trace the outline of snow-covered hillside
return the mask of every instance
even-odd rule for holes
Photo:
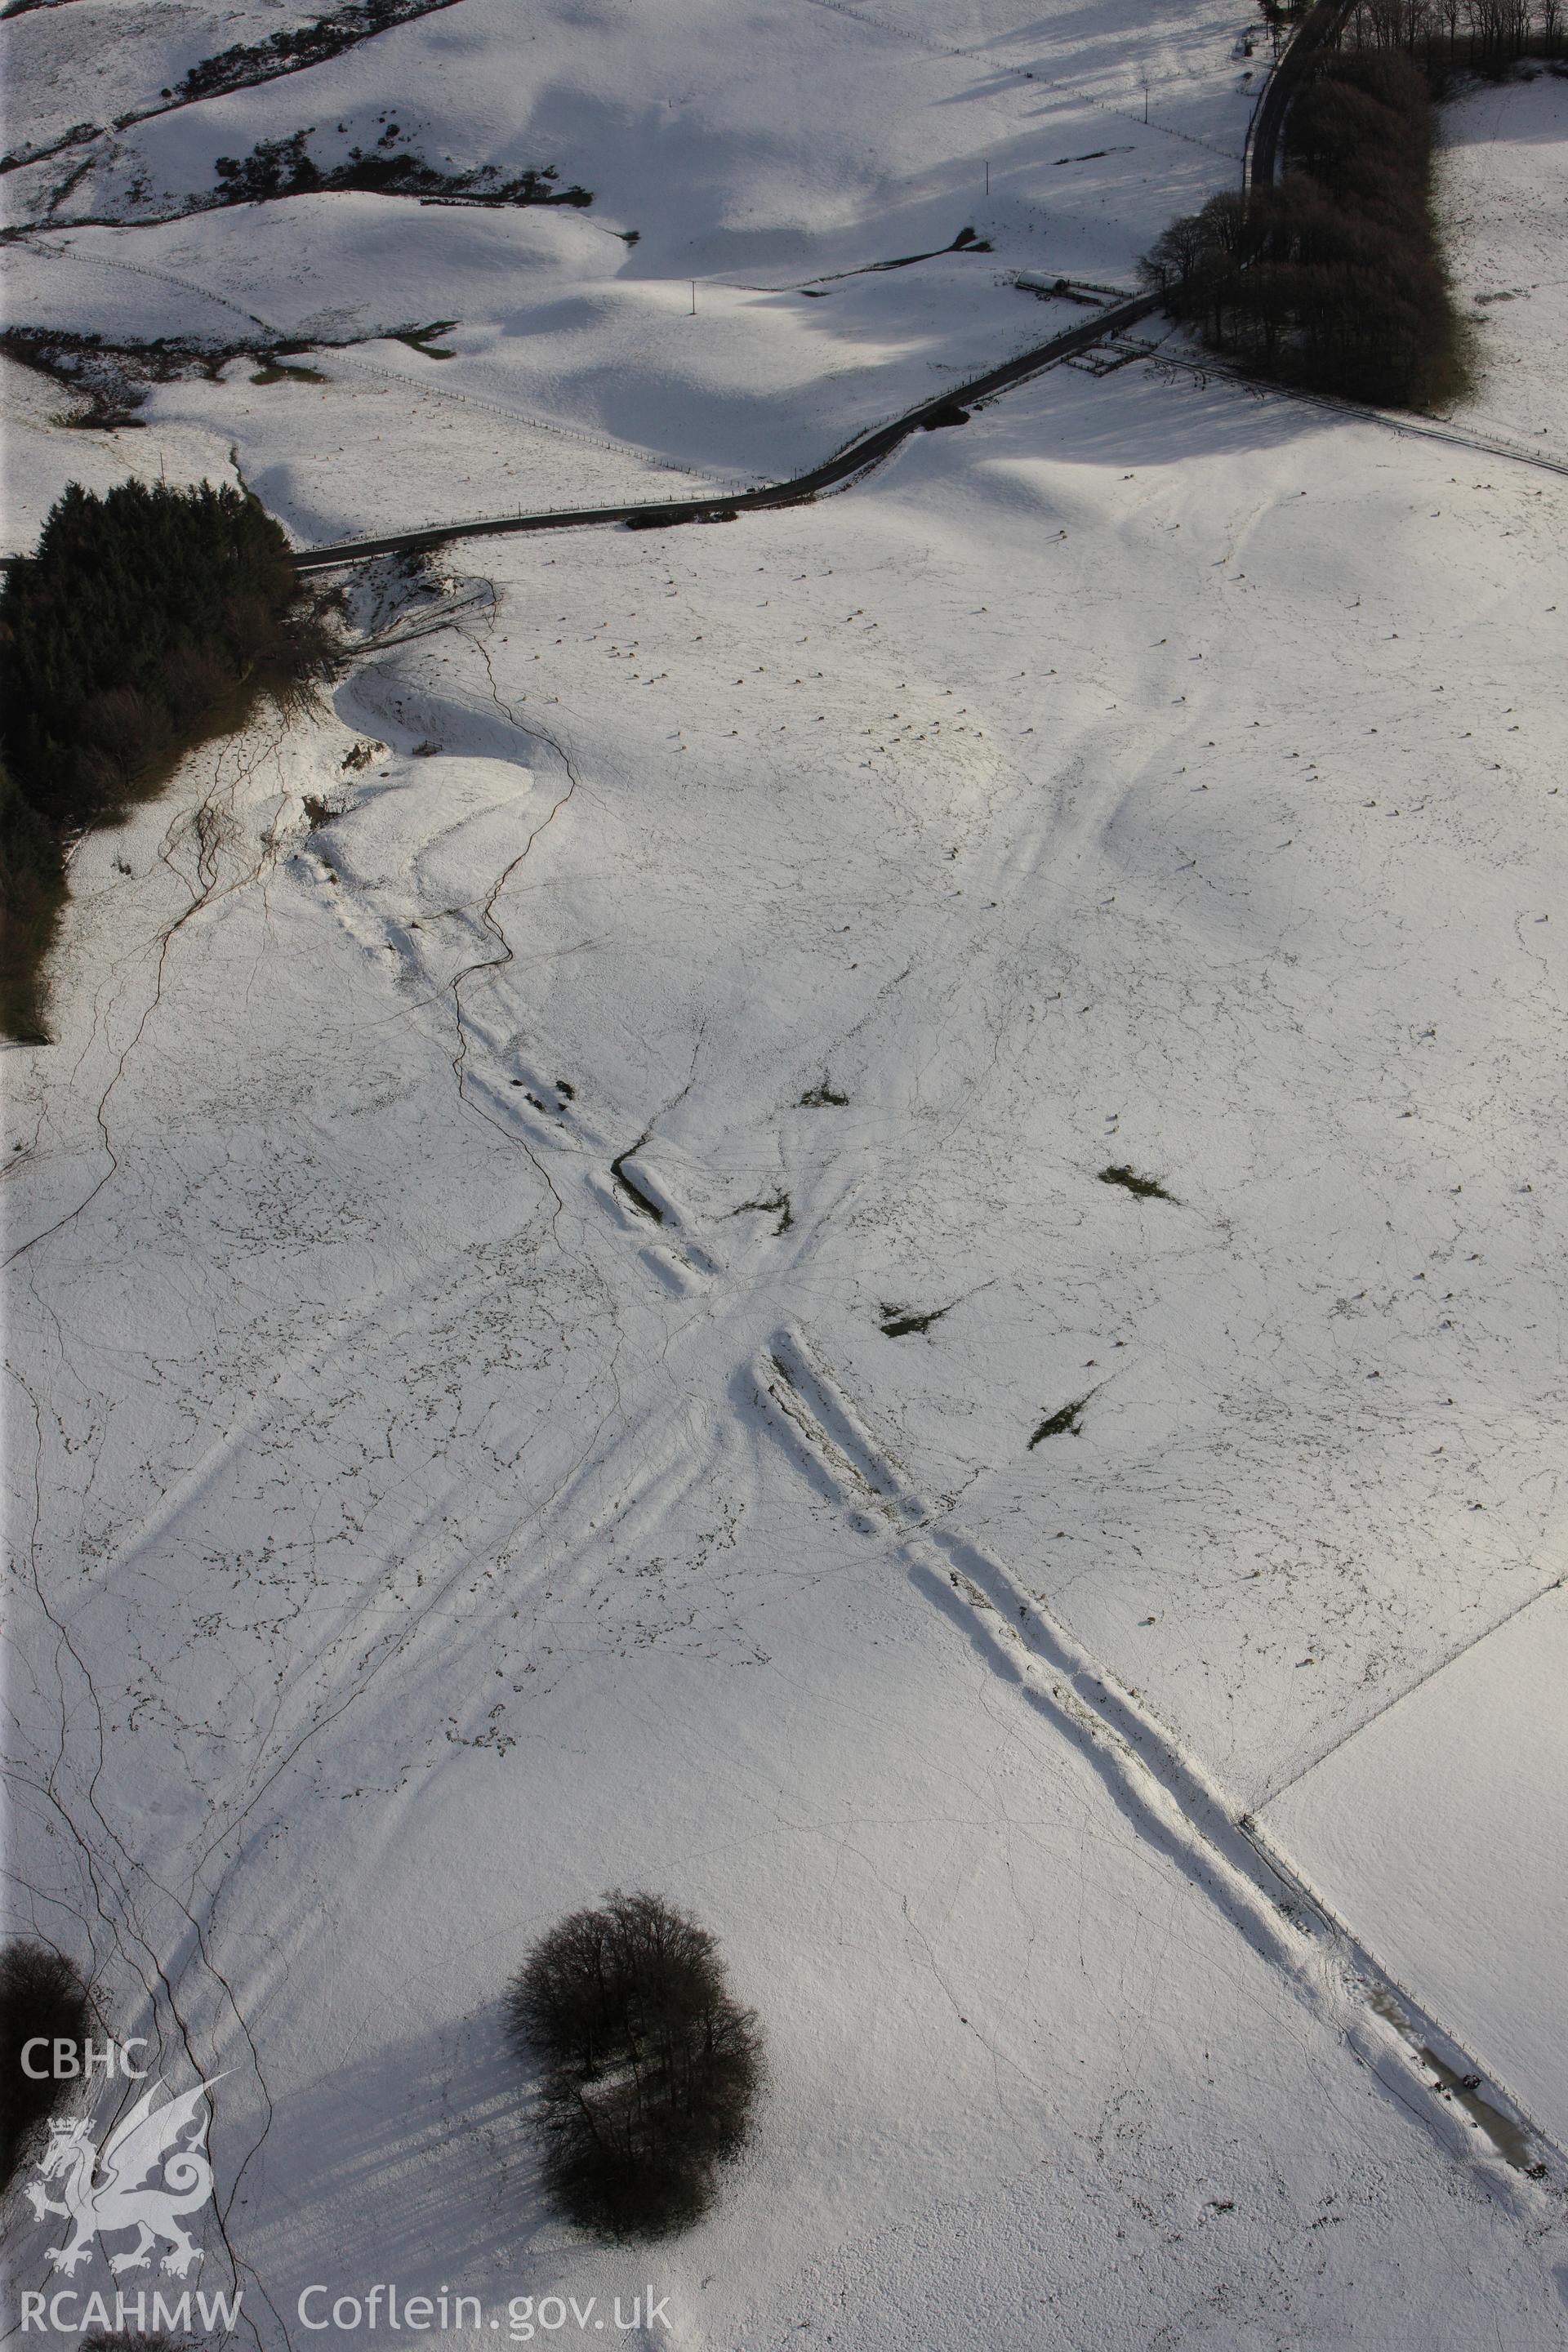
[[[855,430],[1038,341],[1062,320],[1016,286],[1017,277],[1122,281],[1174,205],[1198,202],[1232,175],[1258,66],[1239,59],[1230,15],[1173,8],[1142,27],[1135,55],[1110,14],[1029,24],[1017,10],[976,11],[936,37],[910,21],[804,0],[737,11],[725,0],[535,11],[505,0],[468,0],[372,39],[321,68],[159,116],[5,179],[10,219],[41,227],[8,253],[8,316],[20,327],[182,340],[207,352],[268,339],[359,345],[302,354],[321,386],[283,377],[252,398],[250,362],[157,387],[142,415],[162,431],[202,435],[214,469],[230,457],[300,536],[447,516],[459,489],[467,510],[572,502],[584,469],[541,422],[613,446],[593,495],[627,495],[623,445],[721,478],[771,478],[820,459]],[[322,167],[394,130],[403,149],[447,170],[545,168],[595,192],[593,206],[489,211],[342,192],[177,216],[217,190],[216,160],[305,130]],[[58,467],[24,480],[17,545],[54,493]],[[50,28],[31,15],[5,28],[18,52],[47,54]],[[440,320],[440,356],[374,339]],[[387,476],[389,404],[396,446],[416,411],[410,479]],[[139,233],[69,224],[105,216],[146,216]],[[65,82],[85,66],[55,35]],[[973,250],[941,255],[967,228]],[[85,95],[64,110],[90,119]]]
[[[244,2285],[243,2340],[301,2346],[300,2289],[478,2294],[488,2331],[515,2295],[668,2295],[647,2344],[1054,2348],[1568,2342],[1559,1937],[1568,1797],[1545,1658],[1561,1647],[1563,824],[1551,687],[1568,595],[1560,476],[1215,379],[1168,345],[1164,362],[1061,367],[815,505],[695,530],[472,540],[453,551],[452,625],[360,660],[313,722],[270,722],[189,762],[165,798],[79,847],[54,983],[56,1044],[7,1054],[13,1706],[25,1757],[13,1813],[11,1921],[95,1961],[117,2023],[212,2077],[220,2206],[203,2278]],[[134,430],[71,433],[37,377],[13,459],[22,543],[64,478],[242,473],[300,538],[780,474],[1083,311],[1020,291],[1017,273],[1124,284],[1152,231],[1233,174],[1249,103],[1235,12],[952,6],[461,4],[314,69],[129,131],[58,210],[146,175],[149,211],[207,185],[218,152],[387,109],[439,159],[558,166],[595,205],[495,214],[330,194],[145,225],[48,227],[9,252],[16,317],[111,339],[319,341],[278,381],[250,355],[153,387]],[[594,2248],[546,2211],[498,2000],[532,1936],[608,1885],[646,1883],[700,1913],[767,2031],[773,2080],[758,2147],[697,2231],[650,2252]],[[1483,385],[1472,424],[1562,454],[1560,425]],[[1468,271],[1485,274],[1487,141],[1467,135]],[[1539,85],[1487,100],[1495,144],[1550,104]],[[1485,2071],[1479,2108],[1443,2095],[1419,2050]],[[14,2276],[41,2286],[52,2235],[21,2216]],[[832,278],[943,244],[969,226],[992,249]],[[47,50],[75,0],[5,28]],[[391,332],[450,318],[440,360]]]

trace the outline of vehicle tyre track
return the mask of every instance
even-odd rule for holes
[[[1561,2188],[1563,2154],[1507,2087],[1474,2060],[1456,2033],[1424,2007],[1272,1846],[1249,1813],[1237,1813],[1223,1790],[1135,1693],[1098,1663],[1017,1576],[962,1535],[944,1527],[868,1432],[848,1396],[800,1332],[785,1328],[752,1367],[756,1396],[779,1425],[776,1433],[808,1463],[817,1482],[872,1528],[880,1521],[916,1587],[965,1630],[980,1655],[1084,1755],[1130,1825],[1207,1896],[1384,2086],[1412,2110],[1439,2142],[1473,2161],[1500,2163],[1541,2177],[1518,2153],[1551,2151]],[[1498,2101],[1485,2102],[1513,2147],[1510,2149],[1471,2113],[1496,2158],[1454,2138],[1455,2116],[1444,2095],[1444,2076],[1490,2084]]]

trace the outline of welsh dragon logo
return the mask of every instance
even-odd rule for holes
[[[71,2275],[90,2255],[94,2237],[136,2231],[135,2244],[108,2260],[115,2273],[148,2268],[154,2247],[166,2241],[172,2250],[162,2259],[162,2271],[184,2277],[203,2258],[183,2222],[212,2194],[213,2172],[205,2147],[210,2120],[205,2083],[153,2109],[161,2084],[153,2084],[98,2146],[86,2121],[50,2124],[47,2145],[37,2164],[39,2179],[26,2185],[26,2194],[37,2218],[58,2213],[72,2224],[69,2238],[48,2254],[53,2268]],[[63,2187],[59,2198],[50,2198],[44,2184],[58,2180]]]

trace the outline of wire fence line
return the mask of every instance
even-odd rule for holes
[[[221,307],[258,328],[276,342],[302,341],[314,352],[331,355],[340,365],[362,373],[373,373],[424,397],[452,402],[492,414],[507,421],[617,456],[654,470],[685,476],[729,491],[755,487],[757,478],[720,474],[703,466],[681,463],[605,435],[595,435],[453,385],[419,382],[346,344],[310,341],[309,337],[290,331],[184,277],[112,256],[80,253],[66,247],[37,246],[29,239],[18,240],[19,248],[48,261],[69,260],[84,267],[128,272],[185,291]],[[395,333],[385,331],[364,341],[398,340]]]
[[[1041,88],[1065,92],[1079,102],[1111,116],[1234,160],[1233,151],[1199,135],[1181,131],[1149,115],[1133,112],[1110,100],[1095,97],[1079,87],[1033,68],[999,62],[979,47],[965,47],[946,43],[862,7],[848,5],[848,0],[813,0],[811,4],[905,41],[931,54],[967,63],[985,62],[995,73]]]
[[[1568,478],[1568,459],[1438,420],[1425,421],[1415,415],[1360,404],[1341,396],[1287,385],[1249,376],[1242,370],[1204,356],[1186,356],[1162,351],[1149,354],[1170,375],[1184,374],[1203,383],[1212,377],[1246,391],[1260,401],[1275,400],[1318,408],[1333,415],[1378,425],[1400,436],[1425,439]]]
[[[1131,299],[984,372],[962,380],[879,426],[859,428],[839,450],[805,472],[736,493],[658,501],[621,502],[591,508],[538,509],[510,516],[468,519],[297,551],[294,561],[301,569],[326,568],[388,553],[417,551],[454,538],[510,534],[569,527],[603,527],[621,522],[637,529],[734,519],[742,509],[752,512],[805,502],[866,472],[914,432],[964,421],[963,402],[974,405],[1131,326],[1158,309],[1158,298],[1152,294]]]

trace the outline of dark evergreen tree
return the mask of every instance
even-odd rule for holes
[[[62,896],[62,836],[119,816],[132,799],[156,784],[174,754],[216,728],[237,724],[260,693],[288,699],[330,671],[336,655],[323,604],[304,598],[283,531],[253,498],[233,487],[182,488],[129,481],[99,497],[72,484],[49,512],[35,556],[11,565],[0,593],[0,642],[8,684],[0,741],[7,782],[0,784],[0,908],[6,920],[0,962],[9,1034],[37,1033],[36,976]]]

